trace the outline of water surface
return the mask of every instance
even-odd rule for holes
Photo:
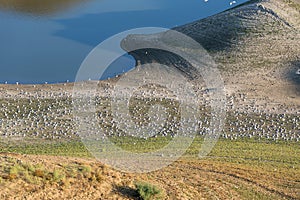
[[[42,83],[46,82],[51,83],[74,81],[78,68],[90,51],[102,41],[115,34],[130,29],[144,27],[157,27],[170,28],[181,25],[218,13],[241,3],[245,2],[245,0],[239,1],[235,5],[230,5],[230,1],[224,0],[211,0],[207,2],[200,0],[81,0],[46,0],[42,1],[38,0],[0,0],[0,83],[8,82],[9,83]],[[130,56],[126,54],[116,62],[113,67],[109,69],[102,79],[109,77],[130,69],[134,66],[135,62]]]

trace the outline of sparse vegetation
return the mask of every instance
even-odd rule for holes
[[[95,181],[100,182],[104,179],[102,170],[97,168],[93,170],[90,165],[81,164],[61,166],[60,168],[55,168],[51,170],[46,170],[46,166],[39,164],[34,165],[29,163],[17,163],[21,161],[12,157],[8,157],[2,162],[4,170],[0,171],[0,176],[1,180],[5,180],[12,181],[18,179],[22,180],[28,183],[35,184],[39,184],[44,183],[42,184],[53,183],[61,183],[66,182],[66,179],[82,177],[90,181]]]
[[[197,155],[203,141],[203,138],[196,138],[184,157],[172,166],[168,167],[167,171],[153,172],[137,179],[141,181],[136,184],[136,188],[140,190],[140,195],[147,199],[150,194],[156,194],[157,190],[153,188],[150,182],[164,186],[160,190],[166,190],[173,187],[172,182],[181,180],[181,177],[190,181],[175,190],[188,190],[189,187],[198,187],[193,191],[188,192],[191,195],[200,195],[196,193],[203,188],[211,187],[206,182],[201,182],[201,186],[189,185],[189,182],[200,181],[203,179],[198,179],[196,173],[213,173],[220,176],[218,184],[225,184],[227,175],[235,177],[232,181],[235,183],[235,179],[241,180],[248,179],[252,181],[257,182],[263,187],[270,187],[277,191],[294,196],[297,189],[297,181],[300,177],[296,175],[299,170],[300,150],[298,143],[284,142],[257,141],[252,139],[243,140],[241,139],[232,141],[224,139],[219,140],[216,146],[206,159],[198,160]],[[135,178],[131,175],[118,175],[108,167],[90,164],[89,162],[67,162],[61,163],[59,157],[57,163],[52,164],[51,157],[43,161],[44,164],[33,163],[33,159],[29,160],[25,160],[8,155],[4,156],[0,155],[1,163],[0,177],[3,185],[20,181],[28,184],[49,186],[50,185],[66,190],[71,188],[79,182],[88,185],[97,187],[108,182],[122,181],[128,179],[134,182]],[[245,199],[250,196],[254,199],[260,197],[264,199],[273,198],[280,198],[279,194],[266,192],[253,186],[249,186],[247,181],[239,183],[238,187],[228,185],[228,190],[236,191],[239,196]],[[144,141],[141,145],[134,146],[126,144],[126,138],[123,138],[123,143],[115,143],[129,150],[137,151],[137,147],[141,151],[148,147],[152,149],[155,142],[147,143]],[[184,176],[178,172],[183,170],[187,173]],[[128,180],[121,185],[131,184]],[[211,194],[203,192],[207,198]],[[162,138],[159,137],[155,139],[159,142]],[[163,179],[156,179],[162,175]],[[262,180],[260,176],[265,176]],[[215,177],[210,180],[215,180]],[[120,179],[116,177],[123,177]]]

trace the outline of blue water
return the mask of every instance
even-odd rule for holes
[[[207,3],[202,0],[89,0],[83,0],[70,5],[66,8],[64,7],[55,11],[47,11],[47,6],[44,11],[36,12],[36,9],[28,10],[20,9],[16,6],[6,7],[0,7],[0,84],[5,82],[12,83],[18,82],[23,84],[34,83],[54,83],[70,81],[74,81],[77,71],[84,59],[92,49],[102,41],[120,32],[130,29],[144,27],[157,27],[170,28],[188,23],[220,12],[237,5],[247,0],[241,0],[231,6],[229,0],[209,0]],[[102,79],[104,79],[130,69],[134,66],[135,62],[131,57],[124,52],[125,55],[115,62],[113,67],[107,70]]]

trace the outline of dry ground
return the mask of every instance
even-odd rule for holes
[[[84,172],[78,172],[72,177],[68,175],[60,181],[54,182],[47,181],[42,178],[34,179],[37,182],[28,183],[28,181],[19,178],[8,180],[3,178],[0,187],[1,187],[0,194],[1,199],[139,199],[135,189],[134,182],[142,180],[158,186],[163,189],[166,195],[164,199],[298,199],[300,190],[299,180],[300,176],[299,170],[293,169],[287,170],[283,168],[255,166],[210,160],[204,160],[200,161],[195,159],[181,160],[164,169],[146,174],[129,174],[116,171],[91,159],[45,156],[9,154],[1,154],[1,164],[9,165],[13,160],[19,163],[23,163],[40,164],[50,172],[57,168],[62,170],[73,167],[87,166],[91,168],[91,174],[84,174]],[[98,170],[101,177],[100,181],[91,178],[92,174]]]

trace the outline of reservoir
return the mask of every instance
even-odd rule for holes
[[[130,29],[145,27],[155,27],[170,28],[178,26],[216,14],[245,2],[245,0],[240,1],[218,0],[126,0],[32,0],[25,1],[23,0],[0,0],[0,83],[14,83],[18,82],[22,84],[59,83],[70,81],[74,81],[77,71],[85,58],[94,47],[111,36]],[[135,60],[124,51],[124,56],[115,61],[110,69],[100,79],[105,79],[129,70],[135,66]]]

